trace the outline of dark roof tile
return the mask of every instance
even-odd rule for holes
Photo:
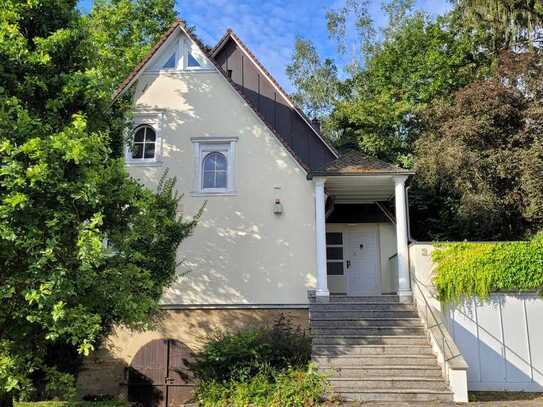
[[[329,176],[334,175],[338,176],[345,175],[382,174],[400,174],[407,175],[414,174],[413,171],[404,169],[392,164],[376,159],[369,157],[362,152],[353,150],[348,152],[337,159],[310,173],[310,176]]]
[[[214,58],[227,41],[230,38],[244,50],[253,60],[265,75],[270,82],[279,90],[291,105],[296,112],[306,123],[313,131],[327,148],[331,151],[334,156],[338,157],[340,155],[333,145],[315,127],[307,116],[297,105],[290,96],[265,67],[254,54],[237,35],[230,27],[227,30],[210,53],[211,57]]]

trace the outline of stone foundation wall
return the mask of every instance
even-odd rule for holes
[[[307,330],[309,326],[308,309],[181,309],[179,310],[164,310],[161,320],[155,329],[143,332],[136,332],[121,328],[116,329],[100,348],[86,359],[78,378],[78,390],[79,396],[105,394],[114,396],[120,399],[127,399],[126,371],[136,353],[145,345],[155,339],[174,339],[189,347],[193,351],[197,351],[206,341],[209,336],[216,332],[235,331],[246,327],[264,325],[270,325],[283,314],[295,325]]]

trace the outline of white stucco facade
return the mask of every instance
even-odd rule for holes
[[[144,74],[140,78],[135,89],[136,107],[136,118],[155,114],[161,117],[159,136],[161,145],[160,163],[128,166],[130,174],[151,188],[155,188],[162,173],[167,167],[170,176],[177,176],[177,188],[184,196],[181,202],[184,215],[191,216],[207,201],[203,215],[193,235],[183,242],[178,252],[178,259],[182,261],[177,282],[164,294],[163,303],[169,304],[307,304],[307,290],[315,287],[315,233],[313,188],[303,169],[224,78],[214,70],[206,71]],[[203,195],[194,191],[195,170],[193,152],[193,140],[203,138],[235,138],[234,177],[234,190],[226,195]],[[285,210],[281,215],[273,214],[273,204],[279,198]]]
[[[183,241],[178,251],[178,279],[164,293],[162,301],[165,306],[308,306],[308,290],[315,290],[318,296],[328,297],[330,292],[364,295],[397,292],[405,272],[405,261],[390,262],[391,255],[406,260],[397,248],[407,240],[405,225],[401,226],[402,241],[397,239],[398,231],[391,223],[354,224],[365,230],[349,240],[358,242],[345,257],[347,276],[341,281],[328,273],[326,238],[326,215],[328,199],[364,204],[390,199],[394,190],[396,169],[358,174],[354,177],[325,172],[323,177],[313,177],[315,171],[307,172],[308,163],[294,156],[293,150],[305,155],[312,151],[297,127],[287,148],[259,115],[234,86],[226,74],[222,73],[182,29],[171,35],[127,84],[132,87],[135,106],[133,122],[134,144],[126,143],[125,154],[129,174],[154,190],[165,170],[177,180],[177,190],[183,197],[179,210],[185,216],[192,216],[205,206],[200,220],[192,236]],[[222,162],[221,185],[207,186],[204,174],[204,160],[213,155]],[[395,186],[402,199],[403,182]],[[395,210],[405,213],[403,202]],[[366,169],[364,161],[358,168]],[[147,131],[152,136],[148,144]]]

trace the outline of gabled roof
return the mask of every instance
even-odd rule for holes
[[[127,77],[117,88],[114,92],[112,98],[114,100],[122,94],[137,79],[144,68],[152,58],[162,46],[170,37],[174,33],[178,27],[183,27],[183,23],[181,19],[177,19],[170,27],[161,37],[155,45],[151,49],[147,54],[133,70]]]
[[[182,20],[177,19],[167,31],[163,35],[156,44],[128,76],[119,86],[114,93],[112,98],[114,100],[127,90],[138,78],[153,57],[174,33],[179,29],[193,41],[196,43],[202,53],[207,56],[209,60],[226,81],[231,85],[234,90],[246,103],[262,122],[274,135],[300,166],[308,173],[310,169],[296,154],[292,148],[277,132],[272,126],[268,124],[258,110],[252,103],[243,93],[238,85],[231,80],[217,63],[214,58],[210,57],[204,48],[200,40],[193,35],[185,26]]]
[[[352,150],[341,156],[337,159],[316,170],[310,172],[309,177],[318,176],[340,176],[363,175],[413,175],[414,172],[377,159],[371,158],[359,151]]]
[[[260,70],[282,96],[286,99],[290,106],[303,120],[307,125],[319,139],[330,151],[335,157],[339,157],[340,155],[336,149],[332,145],[314,126],[311,121],[292,99],[288,93],[281,86],[259,60],[236,34],[233,30],[229,28],[210,52],[211,57],[215,58],[220,51],[227,43],[229,39],[233,40],[237,45],[252,61]]]
[[[308,178],[315,176],[350,175],[410,175],[415,173],[383,161],[371,158],[358,151],[352,151],[341,156],[313,126],[305,114],[297,107],[288,94],[277,82],[232,30],[228,30],[211,52],[211,56],[207,53],[199,39],[194,36],[185,26],[182,20],[177,19],[163,35],[155,45],[136,67],[120,85],[113,94],[113,101],[118,97],[135,82],[158,51],[178,29],[196,43],[202,53],[207,56],[209,60],[225,80],[230,84],[233,89],[245,102],[296,161],[308,174]],[[214,58],[229,39],[233,40],[248,56],[274,86],[277,90],[288,102],[292,108],[337,159],[332,161],[313,171],[309,167],[296,153],[286,140],[281,136],[273,126],[269,124],[240,86],[234,82],[218,64]]]

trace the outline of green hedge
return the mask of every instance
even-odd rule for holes
[[[529,241],[517,242],[472,243],[466,242],[437,244],[432,256],[436,266],[434,278],[434,283],[438,291],[439,297],[442,301],[457,301],[465,296],[476,296],[483,299],[488,297],[490,293],[497,291],[538,290],[541,294],[543,286],[543,233],[540,233]]]

